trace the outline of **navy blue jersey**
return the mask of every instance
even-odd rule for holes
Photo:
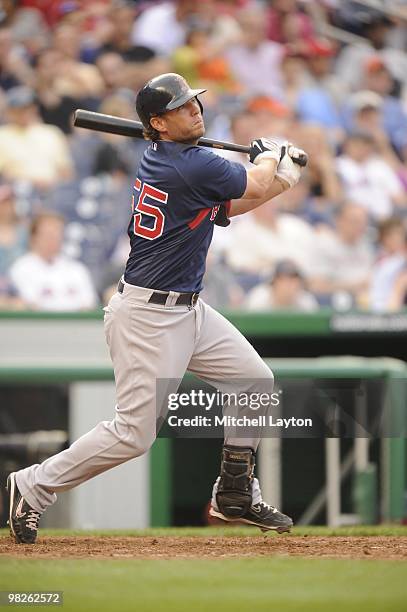
[[[128,230],[131,249],[124,276],[126,282],[139,286],[168,291],[196,292],[201,291],[207,253],[213,234],[213,225],[220,208],[226,206],[229,200],[240,198],[246,189],[247,177],[244,166],[224,159],[202,147],[167,141],[154,142],[146,151],[140,163],[133,194],[133,213]]]

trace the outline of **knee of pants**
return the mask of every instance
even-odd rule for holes
[[[116,423],[116,429],[122,441],[130,447],[131,456],[136,457],[140,456],[148,452],[156,438],[156,431],[150,427],[148,430],[142,430],[139,426],[135,426],[124,423]]]
[[[256,359],[251,359],[247,365],[245,371],[245,377],[249,382],[252,378],[253,381],[264,381],[264,385],[268,387],[273,386],[274,382],[274,376],[272,371],[269,367],[263,360],[259,355]]]
[[[272,393],[274,388],[274,376],[272,371],[264,364],[264,368],[259,368],[253,376],[247,377],[246,381],[247,387],[247,392]]]
[[[149,441],[141,443],[134,442],[128,442],[129,451],[128,455],[129,459],[139,457],[145,454],[149,451],[151,447],[154,442],[154,440]]]
[[[155,437],[154,437],[143,444],[139,449],[138,457],[139,456],[146,454],[149,451],[155,440]]]
[[[132,442],[132,446],[134,450],[134,457],[142,456],[148,452],[156,439],[156,435],[143,435],[141,440],[140,437]]]

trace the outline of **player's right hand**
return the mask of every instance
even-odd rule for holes
[[[281,141],[269,139],[270,138],[262,138],[256,139],[251,142],[250,147],[249,158],[251,163],[258,165],[262,159],[272,159],[279,163],[281,156]]]
[[[282,157],[278,165],[276,173],[276,177],[285,181],[290,188],[297,184],[301,176],[301,166],[293,160],[302,158],[304,159],[308,158],[304,150],[295,147],[292,143],[286,142],[282,146]]]

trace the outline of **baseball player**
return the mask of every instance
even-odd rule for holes
[[[260,138],[251,142],[250,157],[253,167],[248,170],[241,164],[228,161],[196,144],[204,132],[201,103],[197,97],[206,90],[192,89],[181,76],[170,72],[152,79],[137,94],[136,109],[145,129],[145,137],[152,140],[141,161],[134,185],[131,221],[128,229],[131,251],[118,289],[105,309],[104,327],[115,374],[117,403],[113,420],[101,422],[67,449],[43,462],[10,474],[6,483],[10,499],[9,523],[11,532],[18,543],[35,543],[41,513],[56,500],[57,491],[66,491],[111,468],[147,452],[156,437],[156,419],[163,407],[156,406],[156,380],[165,380],[168,393],[176,391],[187,369],[224,393],[273,393],[273,374],[242,334],[229,322],[199,298],[207,253],[215,224],[227,226],[231,217],[251,210],[283,192],[299,181],[300,169],[291,159],[303,152],[274,140]],[[258,481],[254,476],[255,455],[261,433],[257,429],[241,435],[226,429],[219,476],[214,485],[210,515],[227,522],[234,521],[258,526],[263,530],[289,531],[293,524],[291,519],[263,501]]]

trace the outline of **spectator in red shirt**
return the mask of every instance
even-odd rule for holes
[[[301,47],[301,43],[312,37],[314,33],[313,25],[310,17],[299,9],[299,3],[295,0],[270,0],[266,16],[267,30],[267,35],[269,39],[282,44],[289,44]]]

